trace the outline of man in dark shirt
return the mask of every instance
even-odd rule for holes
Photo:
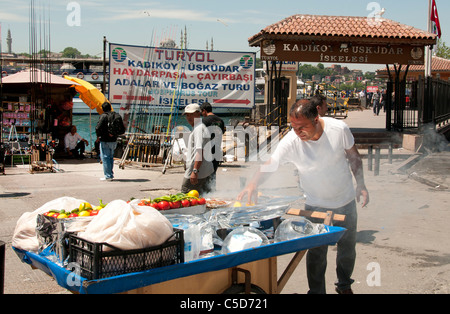
[[[104,177],[99,180],[106,181],[112,181],[114,178],[114,174],[113,170],[114,164],[114,153],[117,146],[117,137],[109,133],[108,126],[109,119],[111,118],[112,112],[112,108],[110,102],[105,102],[102,106],[104,113],[100,117],[96,127],[96,133],[98,138],[100,142],[100,153],[102,164],[103,162]]]
[[[211,142],[210,140],[211,147],[211,151],[213,159],[212,161],[214,168],[214,172],[211,178],[211,186],[212,190],[215,190],[216,182],[216,173],[220,163],[223,161],[222,142],[222,138],[225,131],[225,125],[223,120],[212,112],[212,107],[210,103],[206,102],[200,105],[203,118],[202,120],[203,124],[207,127],[211,134]]]

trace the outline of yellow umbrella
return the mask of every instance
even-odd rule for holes
[[[99,114],[103,114],[102,104],[108,101],[104,94],[94,86],[88,82],[81,79],[76,78],[67,76],[64,76],[64,78],[71,81],[80,84],[78,85],[74,85],[75,90],[80,94],[80,99],[92,109],[96,109]]]

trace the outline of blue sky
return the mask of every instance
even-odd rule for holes
[[[123,1],[113,0],[80,0],[76,1],[52,0],[34,0],[37,18],[44,18],[50,21],[50,34],[51,50],[58,52],[69,46],[78,48],[83,54],[102,55],[103,36],[107,37],[108,41],[115,43],[146,46],[158,44],[163,38],[172,37],[179,45],[181,29],[187,28],[190,49],[206,49],[206,41],[214,40],[214,49],[226,51],[258,51],[248,46],[248,38],[267,26],[295,14],[341,15],[356,16],[368,16],[374,9],[367,10],[370,3],[373,7],[386,8],[385,18],[425,30],[427,29],[428,0],[371,1],[363,0],[317,0],[313,1],[271,0],[230,0],[226,1],[206,0]],[[29,30],[30,0],[0,0],[0,22],[2,26],[2,50],[6,51],[6,36],[8,28],[12,32],[14,52],[29,52]],[[436,0],[439,12],[444,41],[450,46],[450,0]],[[48,28],[44,33],[42,26],[37,37],[48,37]],[[355,64],[354,68],[364,68]],[[66,22],[69,16],[71,22]]]

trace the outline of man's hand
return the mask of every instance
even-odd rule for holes
[[[356,189],[356,194],[357,202],[359,203],[361,200],[361,195],[362,197],[362,208],[367,207],[367,204],[368,206],[370,200],[369,193],[366,187],[364,186],[357,186]]]
[[[192,171],[190,178],[190,183],[193,185],[197,185],[198,183],[198,174],[193,172]]]
[[[246,194],[247,196],[247,204],[256,204],[257,202],[257,194],[258,196],[257,186],[254,184],[251,183],[238,195],[237,199],[238,201],[242,201]]]

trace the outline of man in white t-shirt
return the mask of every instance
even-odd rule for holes
[[[193,129],[189,137],[187,145],[186,168],[181,190],[182,193],[186,193],[192,190],[197,190],[201,194],[207,193],[211,192],[211,176],[214,172],[211,153],[210,149],[205,149],[211,137],[207,127],[202,122],[202,116],[200,106],[197,104],[191,104],[185,107],[184,114],[188,123],[193,127]]]
[[[335,213],[346,215],[346,220],[341,224],[334,225],[343,227],[348,230],[337,244],[337,278],[336,289],[338,293],[351,293],[352,276],[356,255],[355,249],[356,241],[357,215],[355,197],[359,203],[361,195],[363,199],[362,204],[364,208],[369,202],[369,194],[365,185],[361,158],[355,146],[353,135],[346,124],[336,119],[319,117],[317,107],[310,100],[300,100],[291,108],[290,115],[292,130],[280,142],[268,163],[262,166],[247,186],[237,198],[241,201],[247,193],[248,203],[252,203],[257,194],[257,187],[267,179],[282,164],[293,163],[299,172],[302,188],[306,197],[305,206],[306,210],[325,212],[331,210]],[[328,246],[308,250],[307,258],[307,268],[309,288],[309,293],[326,293],[325,284],[326,259]],[[354,187],[352,173],[356,181],[356,188]]]
[[[73,125],[70,132],[66,134],[65,139],[65,148],[67,153],[70,157],[80,159],[84,159],[85,146],[89,145],[88,141],[81,137],[77,132],[77,126]]]

